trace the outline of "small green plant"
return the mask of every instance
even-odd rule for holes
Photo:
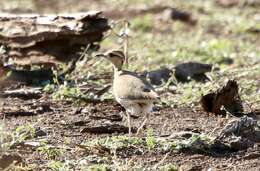
[[[209,63],[222,63],[226,60],[230,58],[232,56],[234,56],[235,50],[233,42],[229,40],[225,39],[211,39],[213,40],[206,41],[201,43],[200,47],[199,47],[196,49],[194,49],[193,53],[201,59],[201,61],[203,61]]]
[[[58,89],[53,95],[53,97],[55,100],[59,99],[63,100],[68,99],[74,99],[78,97],[81,97],[82,95],[82,94],[79,88],[75,87],[69,87],[65,85],[61,85]]]
[[[69,171],[70,170],[69,166],[65,163],[59,161],[55,161],[53,160],[49,162],[48,161],[47,166],[48,168],[53,171]]]
[[[47,165],[47,167],[53,171],[60,171],[60,169],[62,166],[64,164],[59,161],[50,161]]]
[[[160,171],[177,171],[178,169],[178,167],[176,165],[172,164],[167,164],[165,165],[161,167],[160,166]]]
[[[12,144],[24,142],[26,139],[33,138],[35,135],[35,129],[33,125],[27,124],[29,125],[24,125],[17,127],[13,133],[13,140]]]
[[[55,85],[53,84],[48,84],[44,87],[43,91],[47,93],[53,93],[55,90]]]
[[[28,139],[33,138],[35,134],[35,128],[31,125],[25,125],[17,127],[13,132],[8,132],[4,130],[4,128],[3,124],[0,124],[0,152],[8,150],[11,146],[21,143]]]
[[[48,159],[53,159],[51,160],[59,158],[63,153],[63,150],[62,149],[58,149],[53,147],[48,146],[46,142],[42,141],[40,146],[37,149],[37,151],[41,154],[46,155],[44,156]]]
[[[58,71],[53,69],[52,70],[54,75],[53,80],[54,83],[58,85],[60,85],[58,75]]]
[[[202,153],[208,153],[211,146],[214,141],[214,139],[206,135],[201,134],[199,135],[193,135],[188,139],[183,141],[182,143],[178,144],[178,148],[179,150],[183,149],[187,149],[187,148],[191,150],[192,151]]]
[[[19,163],[21,164],[17,164],[10,166],[12,167],[7,169],[7,170],[22,171],[28,171],[37,170],[37,164],[31,164]]]
[[[114,150],[126,148],[132,145],[140,145],[142,144],[142,140],[138,138],[134,137],[133,137],[129,140],[130,139],[126,136],[113,136],[111,137],[103,138],[95,140],[88,141],[82,144],[88,149],[91,149],[101,147],[109,149],[114,151]]]
[[[131,22],[132,25],[134,30],[139,30],[143,32],[145,32],[150,31],[153,27],[153,20],[152,15],[146,14],[148,15],[146,15],[142,17],[138,17],[134,18]]]
[[[108,165],[104,164],[93,164],[95,165],[86,166],[82,167],[81,170],[82,171],[112,171],[112,169],[110,169]]]
[[[155,148],[156,142],[153,131],[154,130],[150,128],[150,129],[147,130],[146,145],[147,146],[149,150],[151,150]]]

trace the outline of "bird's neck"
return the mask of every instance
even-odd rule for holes
[[[113,66],[114,73],[122,71],[122,67],[118,67],[114,65]]]
[[[119,76],[122,71],[122,68],[121,68],[114,66],[113,65],[114,74],[114,78]]]

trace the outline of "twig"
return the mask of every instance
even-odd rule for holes
[[[81,55],[80,56],[79,58],[75,58],[71,60],[72,61],[68,64],[67,68],[59,73],[58,74],[58,78],[65,77],[65,75],[72,73],[75,69],[76,67],[77,62],[82,60],[85,56],[89,50],[91,45],[89,44],[88,44]]]
[[[96,95],[98,97],[100,97],[105,93],[111,88],[111,85],[106,85],[106,86],[97,92]]]
[[[88,51],[90,47],[90,44],[88,44],[79,58],[79,62],[80,61],[85,57],[85,55]]]
[[[153,170],[157,170],[155,169],[158,168],[162,163],[163,165],[163,163],[168,156],[169,155],[169,151],[168,153],[166,153],[164,157],[163,157],[161,161],[158,162],[158,163],[154,165]]]
[[[12,90],[7,90],[2,93],[2,96],[5,97],[16,97],[26,99],[36,99],[41,97],[42,89],[42,88],[37,87],[35,88],[24,88]]]
[[[119,20],[113,23],[115,24],[112,24],[111,29],[111,33],[113,33],[118,37],[122,38],[124,43],[123,44],[124,53],[125,57],[125,61],[124,61],[127,66],[128,64],[128,54],[129,38],[128,31],[129,29],[129,22],[127,20],[123,19],[124,20]],[[123,32],[119,34],[113,29],[116,25],[121,24],[119,23],[123,23]]]
[[[27,142],[15,143],[11,145],[11,148],[14,148],[18,146],[25,146],[33,148],[37,148],[43,145],[41,143],[40,141],[25,141]],[[63,146],[62,146],[46,145],[48,144],[45,145],[49,148],[56,149],[72,150],[74,149],[74,148]]]
[[[35,88],[30,88],[24,89],[24,88],[12,90],[8,90],[4,91],[4,95],[21,95],[36,94],[40,94],[42,89],[43,88],[37,87]]]
[[[129,22],[126,20],[124,20],[124,36],[123,34],[124,42],[124,47],[125,61],[126,65],[128,65],[128,44],[129,46],[128,38],[128,34]]]

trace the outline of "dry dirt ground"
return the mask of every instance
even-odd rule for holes
[[[118,126],[125,125],[120,114],[122,109],[117,103],[112,100],[108,100],[104,102],[96,102],[76,107],[69,102],[52,102],[49,97],[44,96],[38,99],[23,100],[18,98],[6,98],[3,112],[1,118],[4,122],[6,130],[12,131],[19,126],[24,125],[35,125],[37,138],[31,141],[38,141],[44,136],[49,144],[58,147],[69,141],[64,149],[62,156],[59,156],[57,160],[63,161],[66,160],[77,160],[92,154],[76,147],[87,140],[110,136],[122,135],[127,134],[127,128],[117,130],[109,129]],[[155,136],[166,136],[175,132],[188,131],[199,133],[211,133],[216,128],[223,126],[228,120],[220,116],[210,115],[204,112],[200,108],[182,107],[175,108],[164,106],[156,108],[156,112],[152,113],[146,127],[153,128]],[[173,163],[184,170],[206,170],[211,167],[214,170],[259,170],[259,154],[260,147],[258,143],[253,147],[248,149],[230,153],[223,151],[214,155],[210,155],[191,152],[169,153],[163,163]],[[159,162],[165,157],[165,153],[154,151],[137,152],[124,150],[118,153],[118,157],[124,159],[131,161],[136,165],[140,164],[146,167],[152,166]],[[26,164],[37,164],[38,171],[46,167],[47,159],[41,154],[33,148],[22,145],[9,151],[15,151],[21,154]],[[141,118],[133,118],[133,126],[138,127],[141,123]],[[111,157],[111,153],[100,152],[96,152],[96,155]]]
[[[119,170],[130,170],[130,168],[139,166],[137,170],[159,170],[155,167],[158,163],[161,166],[170,164],[182,171],[191,170],[237,170],[260,171],[260,144],[256,143],[251,147],[245,150],[229,151],[219,151],[216,153],[211,153],[184,151],[180,152],[174,151],[167,152],[159,150],[149,150],[146,148],[123,148],[113,152],[109,149],[100,149],[99,147],[91,149],[86,149],[82,144],[89,141],[94,140],[98,141],[102,138],[111,137],[115,137],[119,135],[128,135],[128,130],[127,125],[123,117],[125,113],[123,108],[114,101],[111,97],[104,100],[89,100],[86,102],[79,102],[73,103],[78,99],[62,100],[53,99],[52,94],[45,93],[41,93],[35,96],[25,95],[18,97],[7,96],[2,99],[3,104],[0,113],[0,121],[4,131],[19,136],[24,133],[16,130],[23,125],[26,132],[32,126],[35,131],[33,137],[27,137],[20,142],[14,145],[7,151],[17,153],[22,157],[24,170],[62,170],[63,164],[69,162],[63,170],[80,170],[84,166],[97,164],[101,166],[104,164],[110,166],[115,166]],[[166,137],[172,134],[184,131],[197,133],[201,133],[214,136],[218,134],[217,128],[222,128],[232,118],[224,116],[209,114],[203,111],[200,105],[191,103],[180,105],[170,104],[169,102],[176,94],[165,95],[162,99],[166,102],[156,103],[156,107],[154,112],[150,114],[149,119],[141,136],[141,139],[145,139],[147,130],[152,128],[154,138]],[[27,6],[33,10],[23,8],[28,5],[22,1],[19,1],[21,7],[19,11],[19,6],[5,5],[4,11],[19,12],[52,12],[68,11],[73,12],[86,10],[84,7],[88,1],[80,5],[68,0],[63,4],[38,0],[34,6]],[[113,17],[116,10],[112,5],[106,12],[108,1],[97,1],[90,5],[89,9],[104,9],[107,16]],[[225,29],[221,30],[223,25],[213,25],[209,27],[205,26],[215,37],[228,35]],[[239,76],[244,83],[248,80],[254,80],[258,85],[254,91],[259,93],[259,77],[255,75],[248,77],[250,70],[246,73]],[[129,14],[137,15],[131,7],[135,7],[135,1],[131,1],[131,5],[128,6],[124,4],[120,10],[121,17],[127,17],[126,9],[131,8]],[[137,116],[133,116],[132,121],[133,127],[137,128],[141,124],[143,119]],[[201,5],[201,7],[196,8],[201,14],[211,16],[210,12],[204,10],[207,6]],[[166,29],[156,26],[161,28],[153,30],[155,34],[162,29],[167,35],[172,26],[167,26]],[[176,25],[188,32],[194,28]],[[260,108],[259,101],[250,100],[255,106]],[[13,86],[5,88],[10,90],[20,88],[19,86],[11,85]],[[236,64],[225,70],[227,72],[235,68]],[[259,40],[255,36],[252,41],[259,44]],[[148,23],[148,26],[140,26],[144,30],[150,27]],[[256,68],[260,64],[256,62],[252,68]],[[23,144],[23,142],[34,142],[30,144]],[[145,46],[138,48],[143,49],[145,53]],[[245,65],[250,69],[251,64]],[[38,144],[45,141],[45,145]],[[80,161],[84,162],[80,166]],[[167,40],[169,35],[164,38]],[[105,80],[106,83],[111,80]],[[242,67],[237,64],[238,68]],[[146,2],[143,0],[141,4]]]

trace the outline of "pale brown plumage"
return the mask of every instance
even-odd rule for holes
[[[128,114],[130,113],[135,115],[146,114],[147,114],[152,111],[153,103],[155,101],[159,98],[158,94],[157,94],[152,86],[144,79],[134,72],[123,70],[122,68],[125,58],[125,57],[122,51],[118,50],[112,50],[100,55],[103,56],[110,61],[113,65],[114,69],[113,90],[113,94],[115,97],[118,103],[120,103],[126,110]],[[130,123],[130,116],[128,116],[129,121]]]
[[[128,71],[122,70],[118,70],[120,71],[115,70],[113,84],[113,92],[116,97],[124,99],[128,99],[130,100],[143,102],[147,101],[148,102],[154,101],[159,97],[153,88],[148,82],[137,75],[136,73]]]

